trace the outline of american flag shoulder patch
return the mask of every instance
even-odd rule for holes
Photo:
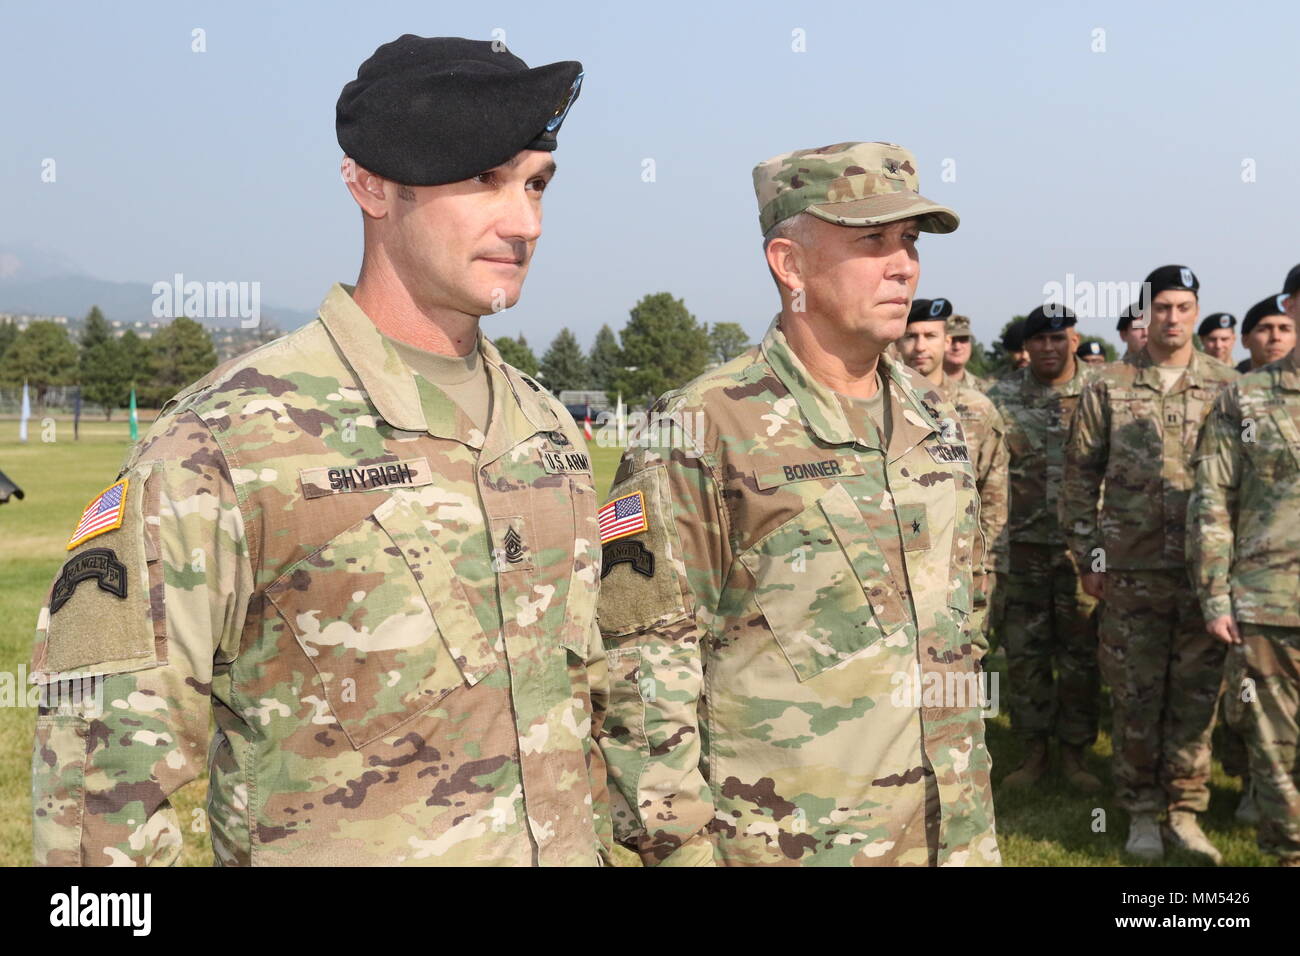
[[[647,530],[648,526],[643,492],[635,491],[612,500],[598,510],[598,522],[601,544]]]
[[[124,478],[111,485],[93,499],[88,504],[69,540],[66,549],[70,550],[89,539],[120,527],[124,518],[129,480]]]

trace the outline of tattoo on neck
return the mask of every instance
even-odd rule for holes
[[[406,185],[399,185],[397,191],[398,198],[408,201],[416,201],[416,195],[413,189]]]

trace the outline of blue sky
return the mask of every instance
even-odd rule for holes
[[[842,4],[805,11],[792,4],[324,3],[17,3],[0,1],[0,102],[6,129],[0,144],[0,241],[35,243],[103,279],[261,281],[263,303],[313,311],[333,280],[354,281],[361,250],[359,213],[339,179],[333,108],[340,89],[376,46],[406,32],[490,38],[495,28],[530,66],[565,58],[584,61],[586,85],[564,127],[539,250],[519,306],[484,321],[490,335],[523,333],[539,348],[566,324],[587,344],[604,321],[617,329],[641,294],[669,290],[705,322],[736,321],[757,338],[777,308],[763,260],[749,170],[774,153],[852,139],[897,141],[917,154],[923,193],[958,210],[963,226],[953,235],[923,237],[920,296],[948,296],[986,341],[1010,315],[1040,304],[1044,283],[1137,281],[1161,263],[1188,263],[1202,280],[1202,310],[1236,312],[1279,289],[1286,270],[1300,259],[1295,233],[1300,203],[1300,117],[1296,113],[1298,9],[1277,4]],[[1114,340],[1113,321],[1092,318],[1080,326]],[[57,182],[40,182],[45,157],[57,160]],[[206,31],[206,53],[191,52],[192,29]],[[655,182],[641,178],[645,159],[655,160]],[[804,31],[806,51],[791,50],[795,30]],[[1105,30],[1105,52],[1093,52],[1096,29]],[[1253,163],[1255,182],[1242,182],[1245,161]],[[940,179],[946,160],[957,178]]]

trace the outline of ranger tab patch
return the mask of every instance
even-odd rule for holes
[[[92,499],[85,509],[65,548],[70,550],[89,539],[120,527],[125,513],[128,479],[121,479]]]
[[[127,576],[125,567],[111,548],[93,548],[78,554],[66,563],[54,585],[48,611],[52,615],[59,611],[72,596],[80,582],[92,578],[97,579],[99,589],[125,599],[127,595]]]
[[[604,544],[602,551],[602,568],[600,578],[604,579],[617,564],[629,563],[634,571],[646,577],[653,577],[655,572],[655,556],[641,541],[619,540]]]

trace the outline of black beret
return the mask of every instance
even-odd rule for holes
[[[1185,290],[1197,293],[1199,289],[1199,280],[1189,267],[1178,265],[1167,265],[1156,269],[1149,274],[1144,283],[1149,286],[1149,301],[1153,301],[1157,295],[1166,290]]]
[[[1252,306],[1246,313],[1242,322],[1241,331],[1242,336],[1248,335],[1261,320],[1268,317],[1287,314],[1282,304],[1286,294],[1278,294],[1264,299]]]
[[[1082,342],[1076,350],[1076,356],[1083,358],[1091,356],[1105,356],[1105,352],[1100,343],[1093,341]]]
[[[949,300],[943,298],[931,299],[913,299],[908,318],[908,323],[924,321],[938,321],[945,320],[953,314],[953,308]]]
[[[410,185],[436,185],[464,180],[504,163],[523,149],[555,150],[556,133],[581,85],[582,65],[573,60],[532,68],[497,43],[452,37],[423,38],[408,34],[381,46],[358,69],[356,78],[344,87],[336,105],[336,134],[342,150],[360,166],[394,182]]]
[[[1137,317],[1137,309],[1138,303],[1132,303],[1121,312],[1118,319],[1116,328],[1118,332],[1125,332]]]
[[[1235,329],[1237,322],[1236,317],[1229,313],[1214,313],[1202,321],[1197,331],[1197,335],[1202,337],[1220,329]]]
[[[1024,319],[1023,338],[1025,342],[1040,333],[1061,331],[1077,324],[1077,318],[1074,312],[1067,307],[1058,303],[1051,303],[1036,308]]]
[[[1024,319],[1017,319],[1008,326],[1002,337],[1002,347],[1005,352],[1017,352],[1023,350],[1024,346],[1023,330],[1024,326]]]
[[[1283,287],[1283,294],[1287,296],[1293,295],[1300,290],[1300,265],[1295,265],[1287,274]]]

